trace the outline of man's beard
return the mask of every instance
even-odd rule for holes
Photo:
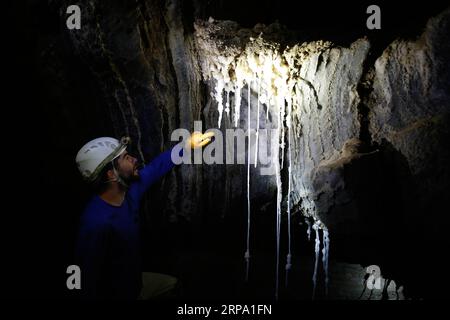
[[[136,164],[134,168],[132,174],[130,175],[129,182],[138,181],[140,180],[140,177],[139,172],[143,167],[144,166],[140,164]]]
[[[136,165],[128,175],[120,174],[119,172],[120,179],[128,186],[133,182],[139,181],[140,179],[139,170],[144,166],[138,165]]]

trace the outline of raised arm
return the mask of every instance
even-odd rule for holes
[[[173,148],[161,154],[139,171],[140,180],[132,185],[129,190],[131,194],[136,194],[139,200],[145,192],[150,186],[174,167],[176,165],[172,162],[171,155]],[[197,149],[202,147],[209,143],[214,135],[214,132],[208,132],[204,134],[195,131],[185,143],[185,148]],[[183,157],[183,149],[181,147],[179,156]]]
[[[136,194],[139,200],[147,189],[154,183],[173,168],[175,165],[171,159],[171,155],[172,149],[164,152],[155,158],[148,164],[144,168],[139,171],[140,180],[132,184],[130,188],[130,192]]]

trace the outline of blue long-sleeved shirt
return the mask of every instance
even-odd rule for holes
[[[107,203],[98,196],[94,196],[88,204],[82,216],[76,251],[77,260],[81,270],[81,288],[82,296],[86,298],[103,298],[134,299],[138,297],[142,285],[141,274],[141,263],[139,233],[139,203],[145,191],[156,181],[174,167],[171,157],[171,149],[161,154],[139,171],[140,179],[130,185],[129,189],[121,206],[114,206]]]

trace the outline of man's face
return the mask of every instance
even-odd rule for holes
[[[137,159],[132,156],[125,150],[118,158],[117,163],[118,163],[118,167],[116,168],[123,179],[127,181],[137,180],[139,178],[138,163]]]

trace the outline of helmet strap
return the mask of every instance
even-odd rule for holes
[[[112,161],[113,171],[116,177],[116,181],[125,188],[127,189],[129,186],[120,175],[120,174],[117,169],[116,169],[114,164],[114,160]]]
[[[129,186],[125,181],[120,175],[119,171],[116,168],[114,164],[114,160],[111,161],[113,167],[113,171],[115,176],[115,178],[107,180],[105,183],[113,182],[117,182],[122,186],[127,189],[128,189]]]

